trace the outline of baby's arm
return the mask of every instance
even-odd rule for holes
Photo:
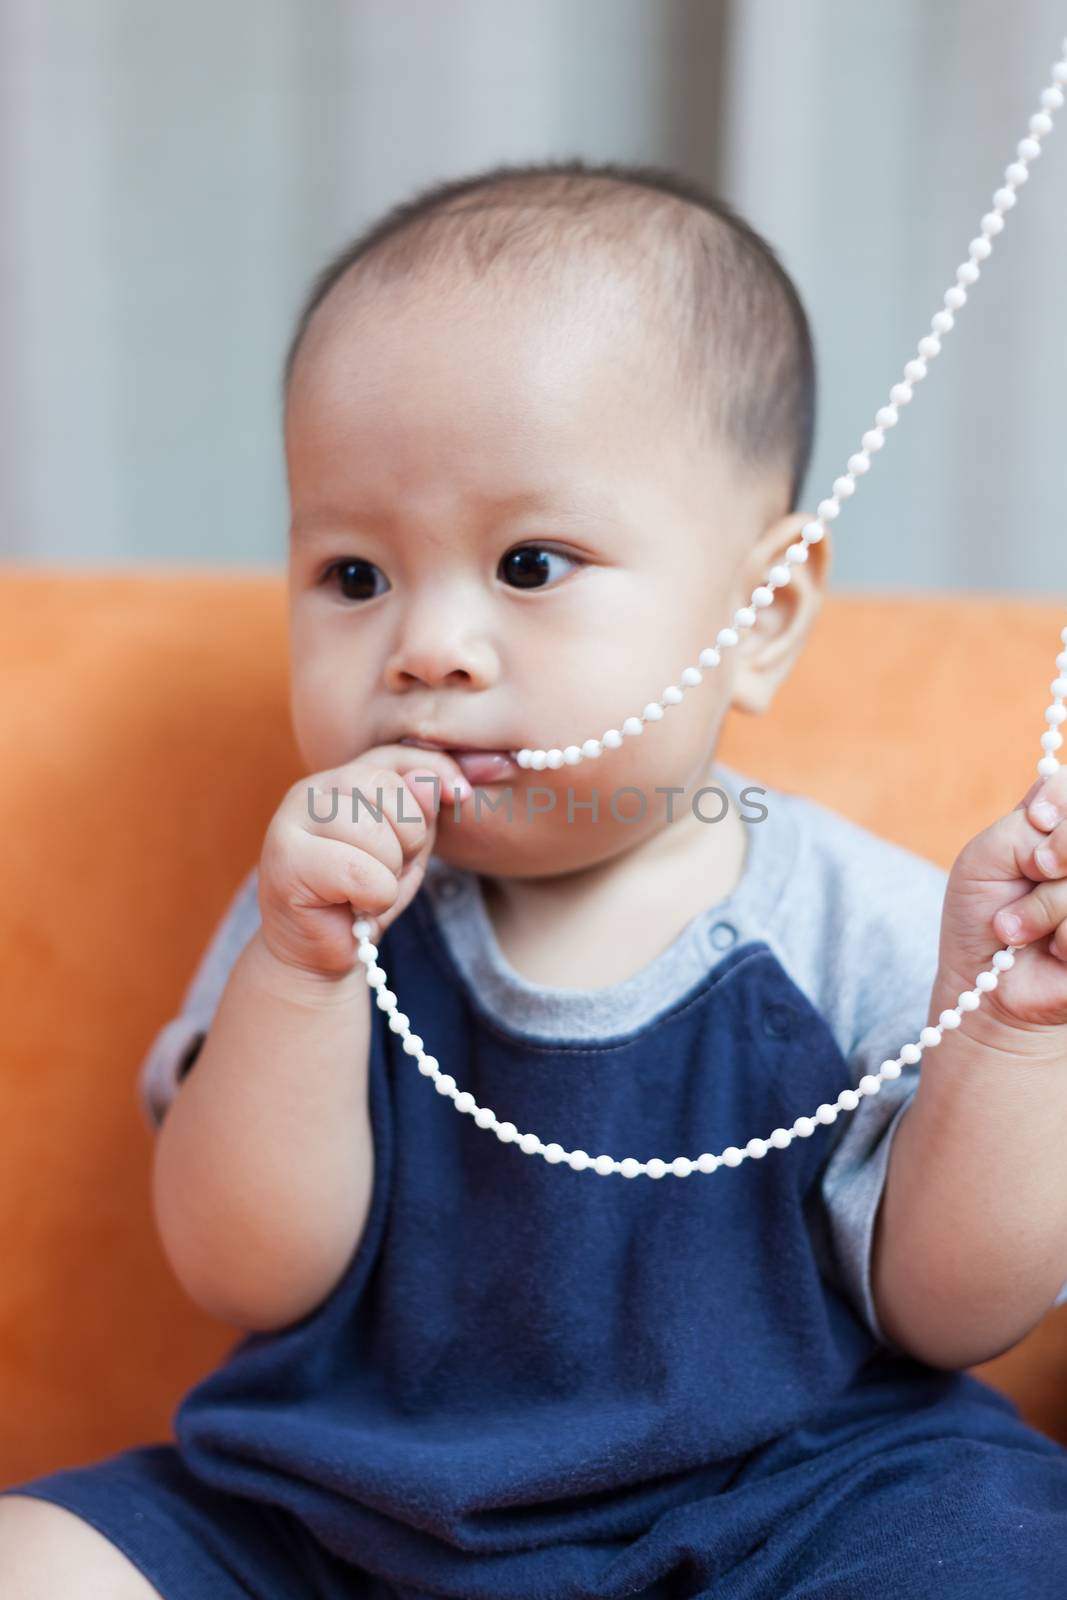
[[[280,963],[257,930],[236,961],[194,1065],[171,1104],[157,1136],[152,1175],[153,1210],[162,1245],[175,1274],[193,1301],[211,1314],[246,1329],[267,1330],[298,1320],[326,1297],[356,1250],[365,1224],[373,1183],[373,1149],[367,1097],[370,996],[361,968],[331,977]]]
[[[371,997],[352,937],[353,906],[370,915],[382,932],[417,892],[435,834],[436,786],[406,787],[420,770],[448,783],[458,770],[446,755],[405,747],[381,746],[356,763],[294,784],[270,824],[257,872],[261,923],[235,961],[192,1069],[181,1080],[157,1135],[152,1177],[153,1208],[164,1252],[189,1296],[213,1315],[249,1330],[270,1331],[304,1317],[330,1294],[359,1246],[373,1191],[373,1143],[368,1098]],[[351,790],[382,806],[378,817],[363,803],[352,817]],[[330,817],[330,791],[339,798]]]
[[[925,1054],[918,1088],[896,1131],[875,1239],[871,1279],[880,1321],[891,1338],[929,1364],[956,1369],[990,1359],[1016,1343],[1046,1314],[1067,1274],[1067,1186],[1064,1182],[1063,1140],[1067,1125],[1067,821],[1067,770],[1031,788],[1018,807],[968,843],[952,869],[942,919],[939,968],[927,1020],[933,1026],[948,1012],[1003,943],[1025,946],[976,1010],[962,1011],[963,1027],[946,1026],[942,1042]],[[1003,920],[1012,912],[1022,919],[1018,929]]]

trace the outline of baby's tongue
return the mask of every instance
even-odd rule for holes
[[[460,767],[464,775],[472,786],[489,784],[514,775],[517,769],[506,752],[472,751],[453,750],[449,752]]]

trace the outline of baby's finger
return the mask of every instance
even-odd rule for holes
[[[1067,817],[1067,767],[1062,767],[1059,771],[1046,778],[1040,779],[1028,792],[1021,805],[1032,825],[1045,831],[1054,828]]]
[[[1005,942],[1017,946],[1027,945],[1058,930],[1067,919],[1067,879],[1060,879],[1036,884],[1028,894],[998,911],[994,919],[994,926],[998,934]]]

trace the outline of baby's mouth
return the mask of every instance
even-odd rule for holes
[[[517,778],[521,771],[512,752],[504,750],[498,751],[450,747],[434,742],[405,737],[398,742],[418,748],[430,748],[439,750],[451,756],[472,786],[483,786]]]

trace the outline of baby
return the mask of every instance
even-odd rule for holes
[[[157,1133],[152,1198],[164,1250],[189,1296],[245,1336],[177,1407],[174,1438],[8,1488],[0,1504],[0,1586],[12,1600],[106,1593],[110,1600],[554,1599],[1046,1596],[1067,1594],[1067,1451],[1024,1424],[1013,1403],[963,1369],[1012,1346],[1067,1292],[1067,820],[1067,768],[1044,780],[942,870],[804,797],[771,789],[715,759],[727,709],[763,713],[799,658],[826,589],[831,541],[795,506],[811,453],[815,372],[806,313],[774,252],[733,210],[669,171],[570,161],[501,168],[430,188],[371,227],[316,280],[285,364],[292,716],[306,775],[279,801],[258,858],[143,1069],[144,1106]],[[408,1052],[367,983],[353,922],[367,917],[388,983],[431,1061]],[[1009,940],[1020,955],[977,1008],[956,1001]],[[774,598],[733,641],[719,632],[771,573]],[[944,1034],[925,1071],[900,1050],[930,1024]],[[680,703],[670,675],[702,658],[705,680]]]

